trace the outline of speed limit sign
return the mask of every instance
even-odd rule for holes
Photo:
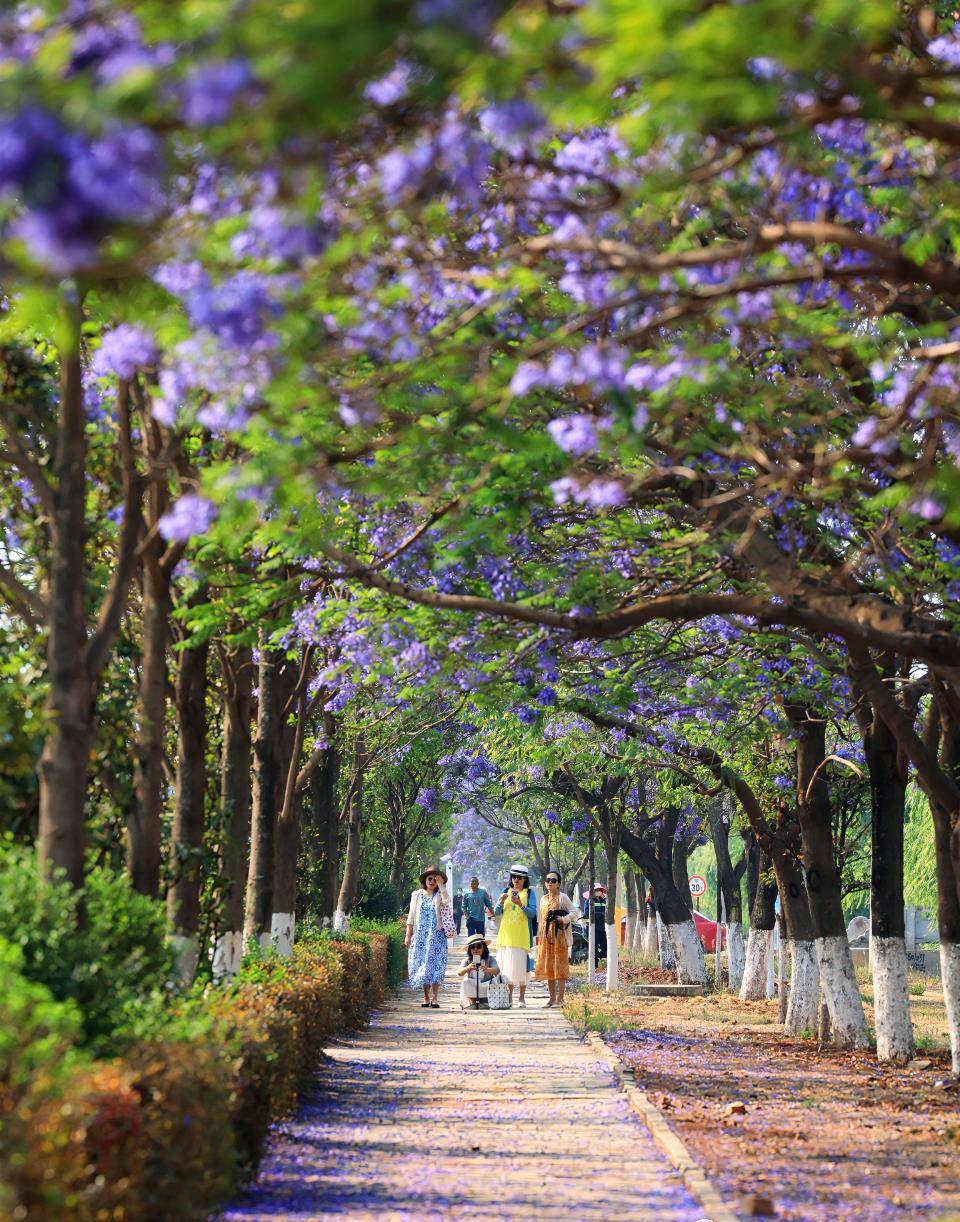
[[[704,895],[707,888],[706,879],[699,875],[694,875],[689,877],[689,888],[691,896],[698,898]]]

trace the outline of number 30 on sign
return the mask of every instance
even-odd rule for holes
[[[705,894],[707,888],[706,879],[698,875],[689,876],[689,888],[691,896],[698,898]]]

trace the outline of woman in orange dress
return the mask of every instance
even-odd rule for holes
[[[568,896],[560,891],[560,875],[556,870],[549,870],[544,879],[546,891],[539,904],[539,932],[534,976],[537,981],[546,981],[550,995],[546,1006],[551,1007],[562,1004],[567,980],[570,975],[569,955],[572,944],[572,921],[577,909]]]

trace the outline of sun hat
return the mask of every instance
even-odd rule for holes
[[[435,865],[431,865],[424,868],[419,877],[421,885],[425,887],[425,881],[427,876],[431,874],[439,876],[445,884],[448,881],[445,872]]]
[[[485,945],[487,941],[486,937],[482,934],[474,934],[466,941],[466,949],[468,950],[473,946],[477,944]]]
[[[509,873],[512,877],[514,875],[519,875],[529,879],[529,870],[525,867],[521,865],[515,865],[510,868]]]

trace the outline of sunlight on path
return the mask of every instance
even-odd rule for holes
[[[491,1219],[514,1215],[530,1221],[541,1209],[579,1219],[642,1219],[651,1222],[694,1222],[704,1216],[615,1085],[614,1078],[557,1011],[545,1009],[546,989],[530,987],[527,1010],[460,1013],[452,969],[441,996],[441,1011],[420,1009],[421,994],[402,988],[398,998],[374,1016],[371,1028],[329,1050],[334,1062],[320,1071],[317,1090],[292,1121],[279,1127],[255,1185],[223,1214],[224,1222],[345,1216],[357,1219]],[[461,960],[462,937],[450,954],[451,969]]]

